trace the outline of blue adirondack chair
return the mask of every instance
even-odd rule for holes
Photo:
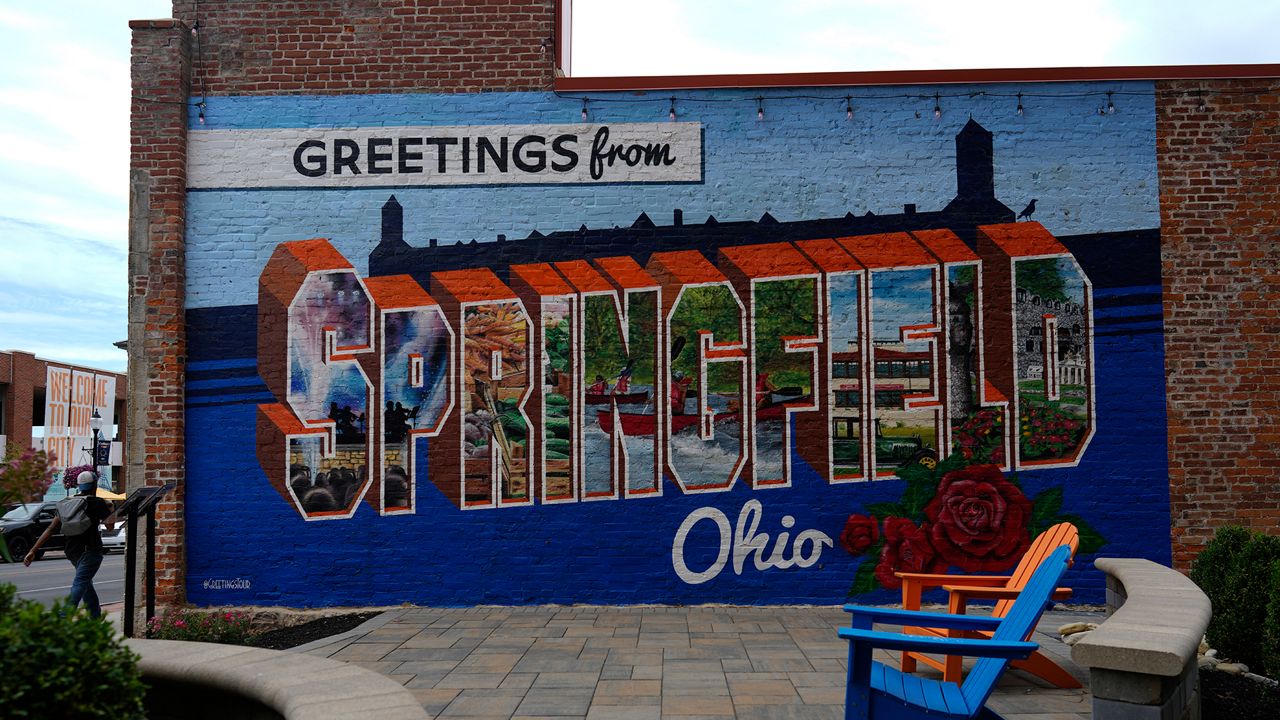
[[[852,614],[852,625],[837,632],[850,643],[846,700],[846,720],[890,719],[899,720],[953,718],[1000,720],[1001,716],[984,706],[1010,659],[1024,659],[1037,649],[1037,644],[1027,640],[1044,611],[1051,605],[1050,596],[1066,570],[1071,554],[1070,546],[1060,546],[1042,562],[1003,619],[847,605],[845,609]],[[915,677],[871,659],[873,648],[980,657],[962,684]],[[910,635],[872,630],[873,623],[921,627],[993,631],[991,639]]]

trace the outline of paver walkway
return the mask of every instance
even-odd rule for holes
[[[350,662],[390,676],[412,690],[428,712],[439,717],[616,720],[696,719],[795,720],[842,718],[847,648],[834,631],[848,620],[839,608],[797,607],[557,607],[406,608],[389,611],[354,631],[297,649],[303,652]],[[1019,672],[1007,671],[989,706],[1012,720],[1077,720],[1091,717],[1089,691],[1052,689]],[[1047,612],[1033,639],[1083,681],[1087,680],[1069,660],[1069,648],[1053,633],[1062,623],[1098,616],[1079,613]],[[880,661],[895,662],[888,652],[881,650]]]

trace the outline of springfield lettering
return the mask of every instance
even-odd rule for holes
[[[701,180],[701,128],[699,123],[652,123],[644,124],[421,127],[317,130],[301,129],[247,130],[192,130],[189,138],[191,188],[425,186],[488,184],[641,183],[697,182]]]

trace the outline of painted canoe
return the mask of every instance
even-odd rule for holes
[[[585,393],[585,403],[588,405],[608,405],[611,400],[615,400],[620,404],[638,404],[647,402],[650,394],[646,391],[622,394],[592,393]]]
[[[629,413],[619,413],[623,434],[631,436],[650,436],[656,434],[657,416],[653,414]],[[672,420],[672,432],[675,433],[698,424],[698,415],[673,415]],[[611,435],[613,431],[613,423],[612,412],[608,410],[598,410],[597,417],[602,431]]]

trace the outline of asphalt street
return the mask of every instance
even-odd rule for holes
[[[36,600],[48,606],[56,600],[67,597],[74,574],[74,568],[61,552],[49,552],[40,560],[36,561],[28,568],[20,563],[4,563],[0,557],[0,583],[10,583],[16,586],[20,597]],[[123,553],[106,555],[94,581],[94,586],[100,600],[104,604],[123,601],[125,557]]]

